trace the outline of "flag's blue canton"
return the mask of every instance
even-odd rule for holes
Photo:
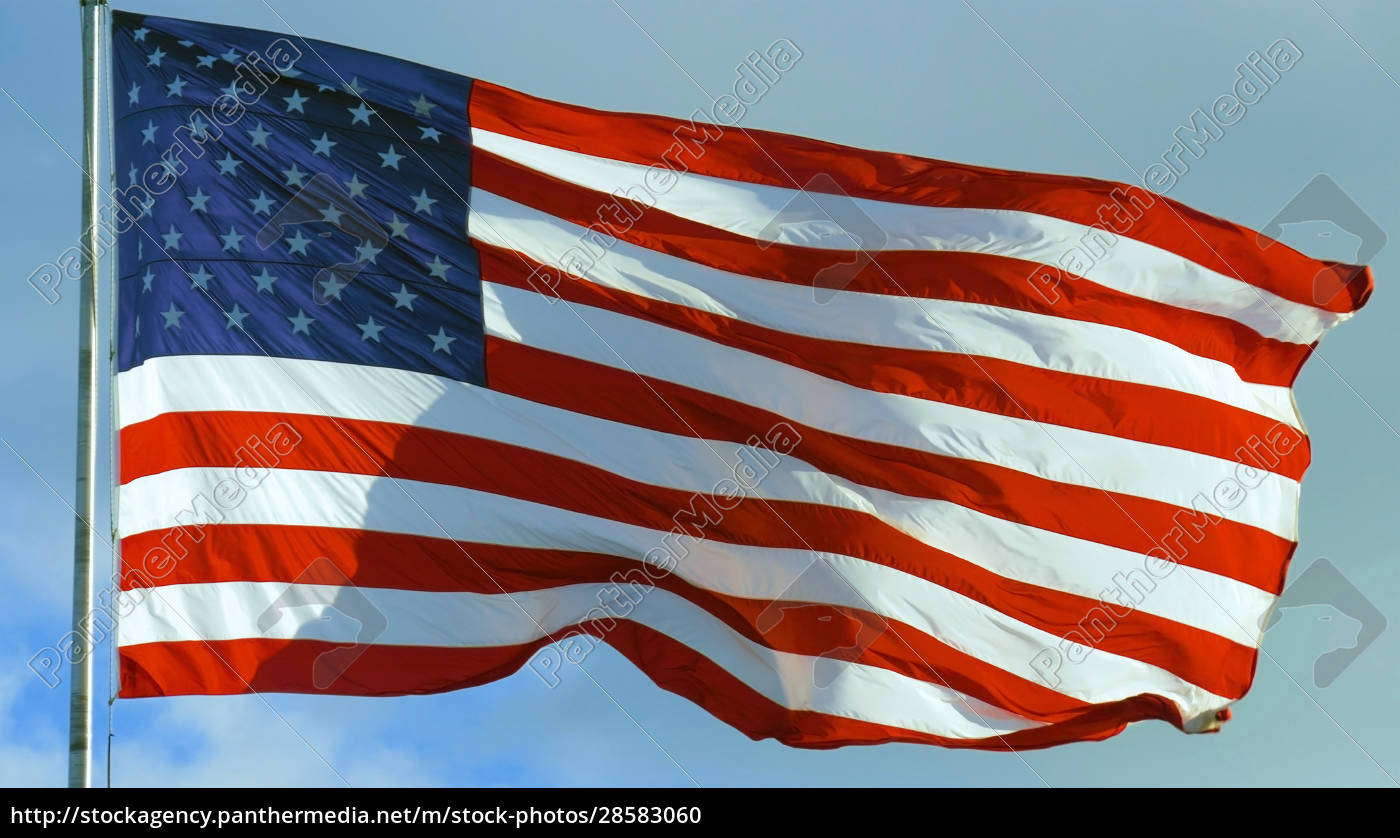
[[[243,354],[349,362],[416,370],[479,383],[485,378],[479,264],[465,233],[470,180],[469,79],[401,60],[293,36],[274,46],[277,36],[252,30],[117,13],[112,22],[117,203],[139,207],[142,186],[172,178],[137,225],[119,235],[119,369],[126,370],[154,356],[185,354]],[[290,202],[313,219],[266,229],[261,247],[257,235]],[[227,93],[239,97],[245,113],[215,112],[215,100]],[[358,263],[358,274],[343,269],[313,289],[318,270],[343,263]],[[298,53],[289,69],[279,75],[272,64]]]

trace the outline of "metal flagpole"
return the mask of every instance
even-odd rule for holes
[[[96,289],[100,251],[98,178],[101,162],[101,108],[99,76],[106,0],[80,0],[83,59],[84,166],[81,219],[84,242],[79,298],[78,361],[78,402],[73,595],[73,630],[76,640],[70,652],[69,758],[68,785],[75,788],[91,786],[91,733],[93,652],[92,605],[94,586],[93,522],[97,478],[95,441],[97,428],[97,360],[94,350],[97,340]]]

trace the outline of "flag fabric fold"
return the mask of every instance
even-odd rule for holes
[[[1298,496],[1310,449],[1290,388],[1319,338],[1366,302],[1370,271],[1321,260],[1138,187],[1089,179],[979,168],[688,119],[605,112],[552,102],[399,59],[276,33],[116,12],[112,32],[118,285],[119,525],[123,598],[119,634],[122,697],[283,691],[396,696],[471,687],[529,669],[552,687],[606,643],[655,681],[748,735],[811,748],[898,741],[1010,750],[1111,736],[1136,720],[1163,719],[1189,732],[1214,730],[1251,685],[1261,636],[1297,542]],[[780,73],[791,56],[772,55],[762,69]]]

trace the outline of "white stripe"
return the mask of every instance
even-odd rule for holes
[[[788,709],[811,711],[958,738],[981,738],[1041,726],[940,685],[908,677],[883,668],[776,651],[752,642],[694,604],[667,591],[654,588],[627,614],[627,618],[682,642],[770,700]],[[289,586],[282,583],[229,582],[163,587],[143,597],[119,627],[121,645],[198,640],[228,640],[259,637],[313,639],[345,644],[361,643],[359,622],[332,605],[345,589],[326,586]],[[525,644],[586,619],[590,609],[597,609],[603,585],[574,585],[514,594],[441,593],[359,588],[355,607],[376,609],[386,626],[372,644],[449,647],[483,647]],[[818,664],[840,674],[821,688],[814,684],[814,667]],[[264,612],[279,619],[264,633],[255,622]],[[287,601],[307,604],[283,607]]]
[[[619,240],[599,256],[581,243],[587,229],[480,189],[471,190],[469,229],[474,239],[518,252],[544,265],[570,270],[599,285],[795,334],[838,341],[995,358],[1049,370],[1161,387],[1198,395],[1300,427],[1290,388],[1244,382],[1230,364],[1198,356],[1170,343],[1126,329],[983,304],[843,291],[821,306],[814,303],[810,288],[733,274]],[[588,251],[586,262],[567,256]]]
[[[1239,463],[1198,453],[900,395],[869,391],[676,330],[610,311],[576,304],[556,305],[551,297],[484,281],[481,289],[487,334],[570,357],[653,377],[764,409],[800,423],[845,436],[1001,466],[1055,481],[1138,496],[1185,508],[1200,507],[1215,511],[1211,495],[1216,486],[1234,480]],[[1222,516],[1294,540],[1298,482],[1282,475],[1268,474],[1231,509],[1220,509]]]
[[[1119,291],[1166,304],[1229,317],[1267,337],[1309,345],[1346,316],[1294,302],[1230,276],[1206,268],[1169,251],[1122,236],[1082,273],[1085,278]],[[852,206],[869,217],[887,238],[877,250],[939,250],[989,253],[1058,266],[1067,253],[1098,233],[1094,228],[1049,216],[1021,211],[911,205],[851,197]],[[761,240],[837,249],[854,249],[851,243],[829,237],[832,221],[779,218],[798,191],[690,173],[679,173],[672,188],[655,196],[657,209],[698,222]],[[473,146],[549,175],[608,195],[642,183],[649,167],[550,147],[473,127]],[[766,230],[776,219],[784,222],[773,232]]]
[[[1095,599],[1122,583],[1131,595],[1134,582],[1150,590],[1136,608],[1254,646],[1261,619],[1275,600],[1270,593],[1226,577],[1181,565],[1162,578],[1147,573],[1141,554],[1008,521],[949,502],[902,496],[830,475],[795,457],[726,442],[674,435],[567,411],[471,385],[419,373],[317,361],[234,356],[173,356],[153,359],[118,376],[124,427],[163,412],[255,411],[288,414],[293,427],[299,414],[412,425],[494,440],[570,459],[643,483],[694,493],[711,493],[722,479],[736,480],[755,498],[819,504],[870,513],[917,539],[1009,579]]]
[[[754,600],[790,599],[827,602],[871,611],[918,629],[959,650],[1023,678],[1044,684],[1031,661],[1062,644],[1059,637],[1017,620],[971,598],[895,569],[832,553],[726,544],[712,539],[687,539],[688,551],[676,561],[664,559],[666,533],[480,491],[405,480],[301,470],[273,470],[237,504],[218,506],[214,486],[234,475],[231,468],[188,468],[140,478],[122,487],[120,530],[123,536],[169,528],[182,508],[196,508],[204,514],[182,520],[227,524],[316,526],[403,533],[462,541],[528,547],[583,550],[651,562],[701,587]],[[1096,649],[1083,662],[1059,667],[1055,690],[1091,703],[1115,701],[1148,691],[1167,697],[1189,718],[1228,702],[1156,666]]]

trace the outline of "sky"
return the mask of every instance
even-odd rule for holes
[[[1289,580],[1323,559],[1392,622],[1330,685],[1318,686],[1313,667],[1321,654],[1353,643],[1359,623],[1327,605],[1293,608],[1266,635],[1254,685],[1221,733],[1191,737],[1162,722],[1139,723],[1112,740],[1020,753],[985,753],[900,744],[809,752],[751,740],[652,683],[617,654],[601,648],[551,690],[527,669],[493,684],[437,696],[371,699],[277,695],[126,700],[112,708],[112,785],[664,785],[1078,786],[1083,785],[1394,785],[1400,774],[1400,728],[1393,723],[1400,682],[1400,577],[1390,525],[1400,491],[1400,397],[1394,383],[1400,243],[1400,172],[1393,139],[1400,133],[1400,9],[1382,0],[1143,4],[985,0],[922,2],[706,2],[599,1],[494,3],[273,0],[142,0],[132,11],[289,32],[399,56],[550,98],[602,108],[686,116],[732,86],[745,55],[786,37],[803,52],[799,62],[744,118],[741,125],[992,167],[1082,175],[1137,183],[1194,113],[1232,90],[1240,62],[1285,37],[1303,56],[1171,186],[1170,197],[1258,230],[1318,175],[1325,175],[1390,237],[1371,260],[1378,289],[1365,309],[1325,338],[1295,387],[1315,458],[1303,483],[1300,544]],[[68,630],[71,577],[77,294],[71,285],[56,303],[41,299],[25,279],[79,240],[81,109],[77,3],[11,0],[0,7],[0,240],[0,573],[0,785],[61,785],[65,779],[67,690],[47,687],[24,663]],[[1324,224],[1285,229],[1283,240],[1316,257],[1355,258],[1358,243]],[[97,707],[97,781],[106,782],[107,706]],[[109,690],[105,647],[96,673],[99,694]]]

